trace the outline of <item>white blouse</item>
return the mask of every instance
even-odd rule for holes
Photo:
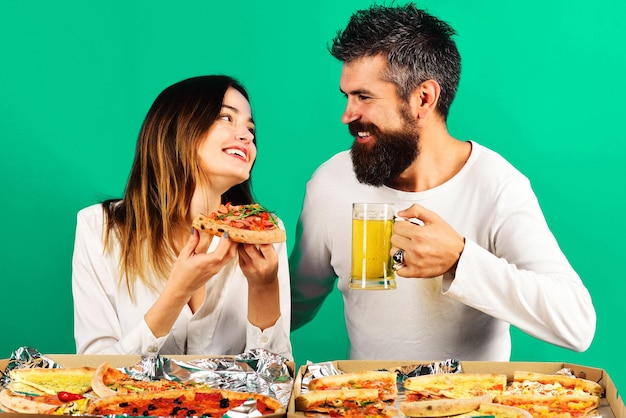
[[[262,331],[247,320],[247,280],[240,268],[237,256],[232,260],[217,274],[207,282],[205,299],[201,307],[193,314],[187,305],[180,314],[169,334],[156,339],[144,319],[144,315],[157,299],[164,283],[155,291],[139,283],[132,290],[133,296],[131,300],[126,284],[120,284],[118,269],[120,257],[120,245],[114,233],[109,236],[112,251],[105,251],[103,244],[105,221],[102,205],[97,203],[78,212],[75,243],[72,264],[72,287],[74,306],[74,329],[77,354],[133,354],[146,355],[151,353],[176,354],[236,355],[254,348],[262,348],[293,360],[289,336],[290,328],[290,284],[286,243],[274,244],[279,258],[280,316],[275,325]],[[209,251],[213,251],[220,239],[213,239]]]

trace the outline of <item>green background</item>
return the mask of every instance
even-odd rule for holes
[[[254,172],[254,189],[259,200],[278,213],[286,223],[291,249],[306,182],[316,167],[333,154],[350,146],[351,140],[340,120],[345,101],[338,89],[340,66],[326,51],[327,43],[355,9],[369,6],[370,1],[328,0],[305,3],[286,1],[113,1],[104,2],[23,0],[0,5],[1,64],[0,69],[0,217],[1,297],[0,359],[24,344],[46,353],[74,353],[70,276],[76,212],[82,207],[122,193],[130,167],[139,126],[152,101],[163,88],[186,77],[211,73],[227,73],[240,79],[250,91],[258,131],[259,155]],[[584,354],[553,347],[513,329],[513,360],[568,361],[607,369],[619,387],[626,388],[626,368],[623,363],[626,279],[623,268],[626,230],[624,189],[626,150],[624,130],[626,3],[620,0],[502,1],[430,0],[418,4],[456,27],[463,65],[460,88],[449,118],[450,132],[459,139],[473,139],[501,153],[531,179],[550,226],[566,254],[590,290],[599,316],[594,344]],[[314,321],[292,334],[296,362],[342,359],[347,355],[340,294],[336,292],[331,295]]]

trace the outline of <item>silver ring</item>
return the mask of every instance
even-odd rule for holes
[[[399,249],[393,254],[392,258],[395,263],[400,264],[404,264],[404,251],[403,249]]]

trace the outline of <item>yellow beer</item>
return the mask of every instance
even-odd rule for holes
[[[389,211],[379,209],[358,211],[355,206],[352,222],[352,262],[350,288],[359,289],[392,289],[396,287],[392,258],[389,253],[391,248],[390,240],[393,228],[393,208]]]

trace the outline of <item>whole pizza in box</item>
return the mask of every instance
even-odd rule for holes
[[[201,383],[191,382],[175,382],[164,379],[146,381],[135,379],[117,369],[113,368],[106,362],[96,368],[52,368],[14,369],[10,371],[11,383],[0,392],[0,401],[1,409],[7,412],[50,414],[61,415],[86,415],[167,416],[177,417],[196,416],[221,417],[229,411],[241,407],[262,415],[281,413],[285,411],[283,405],[277,400],[271,397],[255,393],[216,389],[211,388]]]

